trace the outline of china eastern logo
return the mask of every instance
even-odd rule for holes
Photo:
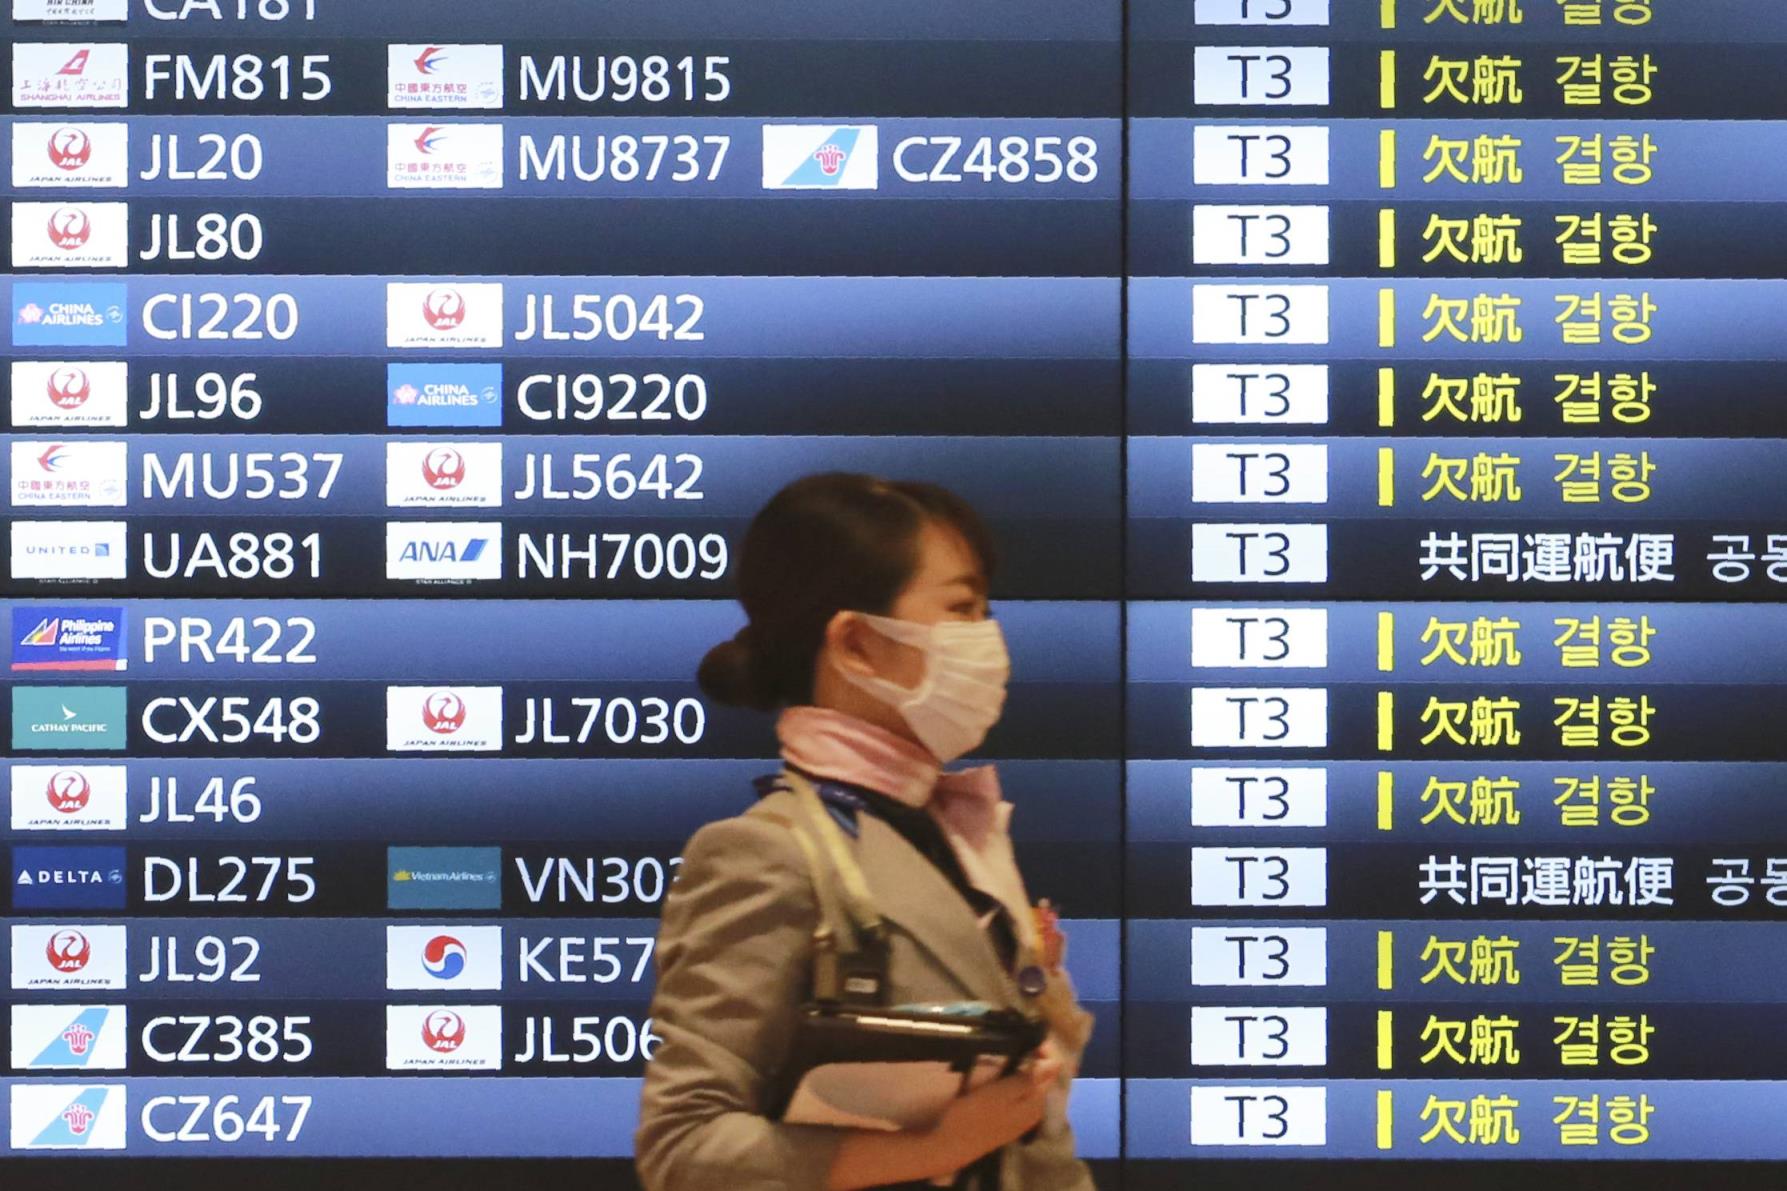
[[[769,190],[806,189],[874,190],[878,188],[878,130],[876,126],[794,125],[763,125],[762,130],[762,187]]]
[[[500,189],[504,183],[504,136],[501,124],[462,124],[436,125],[392,124],[387,129],[388,189]]]
[[[503,46],[494,44],[394,44],[388,46],[388,107],[392,109],[420,109],[453,110],[500,109],[503,104]]]
[[[12,610],[13,647],[11,669],[15,671],[121,671],[126,668],[125,615],[123,607],[52,607],[17,605]]]

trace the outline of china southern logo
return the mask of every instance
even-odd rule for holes
[[[126,668],[125,613],[121,607],[30,607],[20,605],[12,609],[13,648],[11,669],[15,671],[121,671]]]
[[[98,1005],[14,1005],[10,1013],[12,1030],[11,1064],[14,1069],[45,1070],[124,1069],[126,1007]]]
[[[13,1150],[59,1149],[122,1150],[125,1145],[125,1087],[121,1085],[73,1085],[62,1082],[26,1084],[14,1083],[9,1091],[10,1143]]]
[[[789,125],[763,125],[763,189],[828,189],[873,190],[878,188],[878,130],[876,126]]]

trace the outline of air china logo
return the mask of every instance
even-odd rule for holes
[[[762,185],[765,190],[808,189],[874,190],[878,188],[878,130],[877,126],[787,125],[763,125],[762,130]]]
[[[128,19],[128,0],[13,0],[13,17],[15,21],[55,23],[68,22],[122,22]]]
[[[9,1093],[10,1124],[9,1141],[13,1150],[122,1150],[125,1146],[126,1090],[123,1085],[77,1085],[61,1082],[15,1083]]]
[[[13,79],[13,105],[18,108],[122,108],[128,106],[128,47],[122,43],[14,43],[12,49]]]
[[[15,268],[75,268],[84,269],[123,268],[128,262],[128,204],[120,202],[77,203],[67,204],[22,202],[14,204],[12,219],[12,262]]]
[[[489,991],[502,989],[502,927],[456,923],[451,926],[387,926],[387,989],[395,990],[455,989]]]
[[[502,523],[453,522],[389,522],[386,526],[386,572],[389,579],[428,582],[461,582],[502,578]]]
[[[395,687],[387,687],[387,750],[396,752],[419,751],[497,751],[502,745],[502,692],[500,687]]]
[[[388,107],[392,109],[493,110],[503,107],[503,47],[492,44],[469,45],[399,44],[388,46]]]
[[[388,189],[500,189],[504,183],[504,132],[501,124],[468,124],[434,125],[392,124],[387,131]]]
[[[387,1070],[495,1070],[501,1067],[501,1012],[498,1006],[387,1006]]]
[[[500,283],[460,283],[444,284],[387,282],[387,346],[394,348],[500,348],[503,344],[503,289]]]
[[[10,986],[16,990],[57,989],[122,989],[126,981],[126,928],[121,925],[13,925],[10,932]]]
[[[12,180],[16,188],[124,188],[128,182],[128,126],[120,123],[73,124],[18,122],[12,126]]]
[[[11,1010],[11,1066],[16,1070],[69,1070],[122,1069],[125,1065],[126,1009],[122,1006],[86,1005],[14,1005]]]
[[[432,443],[428,442],[388,442],[386,448],[386,505],[394,507],[499,507],[502,503],[502,444],[497,442]]]
[[[16,507],[123,507],[127,501],[127,445],[122,442],[89,441],[51,442],[14,440],[11,445],[11,503]]]
[[[128,418],[128,365],[122,362],[96,362],[14,361],[11,366],[11,410],[13,423],[17,428],[56,427],[101,428],[126,426]]]

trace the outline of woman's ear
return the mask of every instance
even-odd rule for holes
[[[860,618],[847,610],[840,610],[833,615],[827,623],[823,638],[823,649],[835,664],[859,674],[870,675],[875,674],[875,667],[866,649],[867,627]]]

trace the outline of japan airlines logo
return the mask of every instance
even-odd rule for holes
[[[501,1065],[501,1019],[499,1006],[387,1006],[387,1068],[392,1070],[499,1069]]]
[[[502,504],[502,443],[493,442],[436,443],[403,441],[386,443],[386,504],[393,507],[496,507]]]
[[[450,288],[430,290],[423,300],[422,309],[423,315],[429,326],[442,331],[455,329],[462,325],[466,317],[465,299],[458,290]]]
[[[66,974],[78,973],[86,967],[92,955],[92,946],[85,934],[78,930],[68,929],[53,933],[45,948],[46,958],[55,971]]]
[[[32,1084],[16,1083],[10,1088],[10,1146],[15,1150],[122,1150],[125,1145],[125,1089],[123,1085],[81,1086],[58,1082]]]
[[[37,43],[13,42],[13,106],[21,108],[122,108],[128,105],[128,47],[122,43]]]
[[[503,47],[492,44],[474,45],[398,44],[388,46],[387,77],[387,106],[392,109],[424,109],[456,110],[500,109],[503,103]]]
[[[126,980],[126,937],[123,925],[15,925],[11,927],[10,983],[14,990],[69,988],[124,988]]]
[[[14,361],[11,366],[11,416],[15,427],[123,427],[127,421],[128,367],[122,362],[77,363],[53,361]]]
[[[762,180],[763,189],[822,189],[873,190],[878,188],[878,130],[877,126],[763,125],[762,130],[763,167]]]
[[[19,122],[12,125],[13,185],[19,188],[124,188],[128,182],[128,126],[120,123],[81,124]]]
[[[441,1009],[429,1013],[425,1019],[422,1030],[423,1043],[431,1050],[444,1053],[456,1052],[465,1043],[467,1027],[464,1019],[451,1010]]]
[[[41,203],[18,203],[14,206],[12,228],[12,263],[17,268],[123,268],[127,262],[128,205],[122,202],[63,204]]]
[[[121,1006],[87,1005],[14,1005],[11,1011],[11,1064],[14,1069],[47,1070],[122,1069],[125,1065],[125,1009]]]
[[[16,831],[90,831],[123,830],[126,825],[126,767],[122,765],[67,766],[18,764],[11,768],[11,828]]]
[[[63,815],[72,815],[85,809],[90,801],[92,793],[92,784],[80,770],[57,770],[46,784],[45,795],[52,810]]]
[[[499,348],[503,346],[503,286],[499,283],[459,283],[448,285],[425,283],[387,282],[387,346],[394,348]]]
[[[502,687],[457,687],[387,686],[387,750],[396,752],[419,751],[497,751],[502,745]]]

